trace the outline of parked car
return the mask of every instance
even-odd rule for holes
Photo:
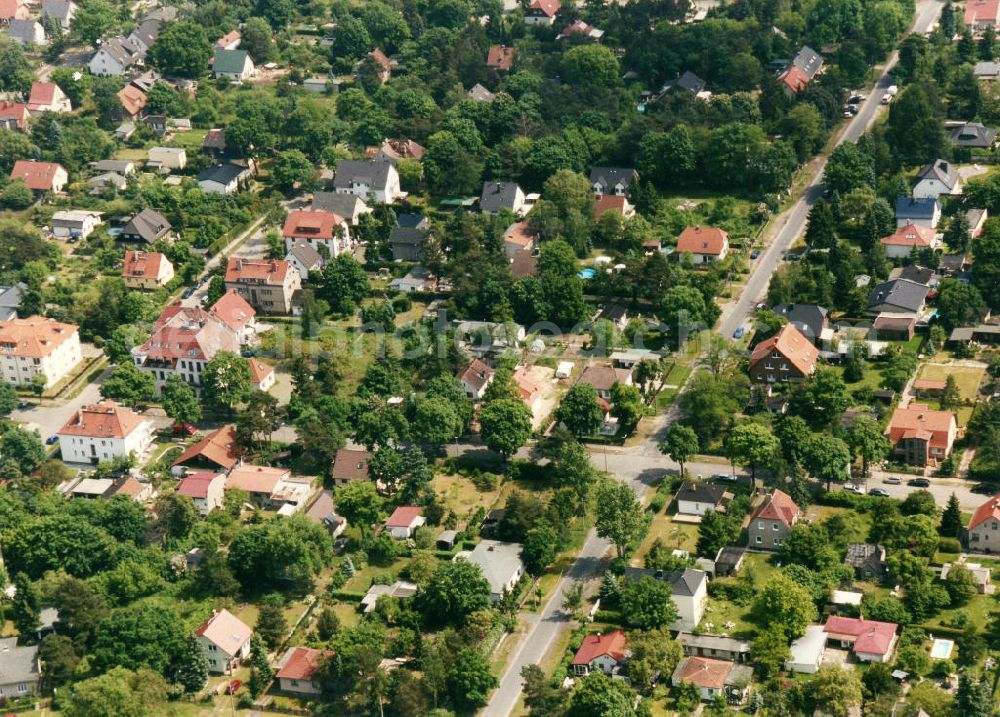
[[[734,332],[733,337],[735,339],[740,339],[744,336],[745,330],[743,326],[737,328]]]
[[[925,488],[931,485],[929,480],[925,478],[916,478],[908,481],[907,485],[915,487]]]
[[[751,260],[754,260],[760,256],[761,252],[761,250],[757,249],[755,249],[751,251],[750,256]]]
[[[189,435],[187,436],[193,435],[196,431],[196,427],[189,423],[177,423],[173,425],[173,429],[174,433],[178,434]]]
[[[862,495],[866,492],[863,487],[856,484],[850,483],[846,483],[843,490],[857,494]]]
[[[869,491],[869,496],[882,497],[889,497],[890,494],[885,489],[879,488],[874,488]]]
[[[886,476],[882,482],[886,484],[896,485],[900,485],[902,483],[902,479],[898,476]]]
[[[715,474],[712,476],[712,480],[723,482],[735,482],[738,480],[737,477],[731,474]]]
[[[187,287],[182,293],[182,298],[187,299],[193,294],[197,287]]]
[[[55,443],[59,441],[59,437],[57,435],[53,435],[48,438],[45,443],[50,446],[55,444]]]
[[[855,94],[849,98],[848,103],[850,105],[855,105],[859,104],[865,100],[865,96],[861,94]]]
[[[970,491],[975,494],[987,495],[991,496],[1000,493],[1000,485],[989,483],[979,483],[971,488]]]

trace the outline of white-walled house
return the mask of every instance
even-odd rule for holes
[[[334,179],[334,190],[340,194],[352,194],[363,199],[370,198],[377,203],[392,204],[405,197],[406,193],[400,190],[399,176],[395,166],[389,162],[353,160],[342,160],[337,163]]]
[[[426,524],[426,519],[422,514],[422,508],[413,506],[399,506],[385,521],[384,526],[393,538],[401,540],[411,538],[417,528]]]
[[[961,178],[954,164],[942,159],[938,159],[922,168],[917,175],[917,181],[913,189],[912,196],[917,199],[936,199],[942,195],[956,195],[961,194],[962,190]]]
[[[692,515],[703,516],[708,513],[716,511],[722,503],[726,494],[725,488],[719,484],[706,481],[684,481],[675,496],[677,503],[677,512],[684,515]]]
[[[676,631],[689,631],[694,629],[701,623],[707,601],[707,575],[704,571],[688,568],[672,571],[651,570],[639,568],[626,568],[624,574],[627,579],[638,580],[648,577],[666,582],[671,586],[671,598],[677,607],[678,619],[669,627]]]
[[[186,150],[183,148],[167,147],[153,147],[148,150],[148,158],[147,167],[162,168],[170,170],[183,169],[186,165]]]
[[[141,290],[154,290],[165,286],[173,279],[175,274],[173,266],[169,260],[164,254],[156,252],[147,252],[140,250],[126,250],[123,262],[122,275],[128,287]]]
[[[574,674],[581,677],[589,675],[591,671],[597,670],[609,676],[615,674],[625,663],[629,656],[627,635],[621,630],[617,629],[604,634],[586,635],[572,662]]]
[[[24,319],[16,318],[0,321],[0,380],[15,386],[30,386],[39,373],[45,377],[44,388],[55,385],[72,371],[83,359],[77,326],[58,322],[52,319],[39,316],[33,316]]]
[[[279,688],[282,692],[309,695],[316,695],[322,692],[321,686],[313,680],[314,674],[323,660],[333,656],[333,651],[323,650],[300,646],[296,646],[288,649],[281,659],[275,676],[278,680]]]
[[[54,213],[51,220],[51,229],[54,236],[60,238],[70,238],[83,239],[89,236],[102,222],[102,213],[97,211],[77,210],[61,210]]]
[[[58,432],[59,444],[63,461],[71,463],[96,463],[130,455],[141,456],[153,441],[153,422],[139,414],[110,400],[104,400],[95,404],[85,405],[75,412]]]
[[[283,228],[282,235],[285,242],[286,251],[290,251],[298,242],[305,242],[318,251],[320,246],[326,246],[331,259],[342,253],[351,251],[353,247],[348,224],[345,218],[332,211],[315,210],[297,210],[290,212]]]
[[[524,573],[524,565],[520,557],[522,546],[516,543],[485,539],[479,542],[472,551],[464,551],[457,554],[454,559],[464,559],[478,566],[489,583],[491,591],[490,600],[495,603],[501,600],[505,592],[513,590]]]
[[[226,478],[222,473],[215,473],[207,471],[202,471],[187,475],[178,484],[175,490],[177,494],[190,497],[202,515],[208,515],[214,510],[222,507],[224,503],[224,489]]]
[[[203,624],[194,633],[207,658],[210,673],[230,674],[250,654],[250,641],[254,631],[225,608],[216,612]]]

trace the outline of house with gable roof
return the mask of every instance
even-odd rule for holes
[[[225,608],[214,612],[211,617],[198,628],[194,633],[205,654],[210,673],[231,674],[250,653],[250,641],[253,634],[253,630]]]
[[[843,648],[850,649],[860,662],[890,662],[898,639],[897,634],[898,624],[844,616],[830,615],[824,626],[828,642],[832,642]]]
[[[793,59],[779,75],[778,80],[790,92],[797,93],[805,89],[822,70],[824,65],[824,58],[808,46],[803,46]]]
[[[172,466],[195,466],[216,469],[226,472],[230,471],[240,463],[241,455],[235,429],[232,425],[225,425],[211,432],[200,441],[190,446],[173,462]]]
[[[426,524],[426,518],[422,515],[422,507],[410,506],[399,506],[384,522],[384,528],[389,531],[391,537],[400,540],[412,538],[416,529]]]
[[[232,330],[237,334],[240,344],[244,345],[252,343],[256,336],[257,325],[255,320],[256,312],[236,290],[229,290],[210,307],[209,311],[216,316]]]
[[[754,670],[748,665],[735,663],[730,661],[690,655],[679,662],[671,677],[671,684],[675,687],[683,683],[695,686],[702,701],[710,702],[717,697],[723,697],[729,705],[740,705],[747,697]]]
[[[30,111],[35,112],[41,112],[45,111],[59,113],[72,112],[71,101],[54,82],[34,82],[31,87],[27,104]]]
[[[56,384],[69,374],[82,360],[78,326],[59,322],[49,318],[38,316],[15,318],[0,321],[0,380],[15,386],[31,386],[38,374],[45,378],[44,387],[48,388]]]
[[[90,73],[97,76],[112,76],[121,77],[132,67],[143,63],[145,56],[145,51],[139,44],[128,38],[118,36],[102,42],[88,64]]]
[[[497,72],[509,72],[512,68],[516,55],[515,48],[504,45],[494,45],[489,48],[487,58],[486,67]]]
[[[885,433],[893,447],[893,454],[907,463],[915,465],[937,465],[947,457],[958,435],[957,420],[951,411],[932,410],[927,404],[912,403],[906,407],[897,407],[894,411]]]
[[[454,560],[463,559],[479,567],[490,586],[490,600],[494,603],[499,602],[507,592],[512,591],[526,571],[520,556],[522,547],[519,543],[507,542],[483,538],[472,551],[463,551],[456,554]]]
[[[589,675],[592,670],[598,670],[609,676],[613,676],[619,673],[626,663],[630,654],[627,637],[622,630],[616,629],[604,634],[595,634],[585,636],[572,661],[573,670],[575,675],[583,677]]]
[[[484,181],[479,204],[481,213],[488,214],[496,214],[502,209],[507,209],[520,217],[527,212],[529,206],[526,202],[526,197],[520,186],[515,182]]]
[[[607,194],[619,196],[624,196],[628,195],[632,183],[639,179],[638,173],[634,168],[612,167],[592,167],[589,179],[594,195],[600,195]]]
[[[229,257],[225,280],[227,290],[234,290],[256,309],[273,314],[291,314],[293,305],[293,300],[301,289],[301,275],[286,260],[254,259],[246,259],[239,257]]]
[[[398,171],[392,162],[369,160],[341,160],[337,164],[334,176],[334,190],[340,194],[352,194],[363,199],[371,198],[377,203],[392,204],[407,195],[400,188]]]
[[[10,179],[22,179],[28,188],[38,195],[50,192],[57,194],[61,193],[68,182],[68,174],[65,168],[56,163],[31,160],[16,160],[10,174]]]
[[[151,444],[153,439],[153,422],[133,411],[110,400],[103,400],[95,404],[84,405],[74,413],[57,433],[62,459],[69,463],[96,463],[130,455],[141,456]]]
[[[171,224],[159,211],[146,207],[128,221],[118,236],[118,241],[152,244],[161,239],[166,240],[170,238],[172,230]]]
[[[323,650],[300,646],[296,646],[288,649],[279,662],[275,676],[278,680],[279,689],[284,692],[307,695],[319,695],[322,691],[322,687],[314,678],[316,671],[325,660],[333,657],[335,653],[330,650]]]
[[[802,511],[789,495],[780,490],[776,489],[765,496],[752,514],[748,528],[748,546],[762,550],[778,550],[782,548],[784,539],[793,527],[803,515]]]
[[[935,249],[941,246],[941,242],[938,238],[935,230],[925,226],[910,223],[897,228],[895,232],[880,239],[888,259],[905,259],[911,256],[914,250]]]
[[[800,382],[809,377],[815,370],[819,354],[817,347],[791,324],[785,324],[775,335],[757,344],[751,354],[749,365],[749,374],[752,380],[758,383]]]
[[[18,637],[0,638],[0,700],[9,701],[37,693],[41,674],[41,666],[38,656],[38,645],[18,646]]]
[[[44,28],[40,23],[33,19],[22,19],[14,18],[9,21],[7,29],[7,35],[10,40],[19,45],[32,45],[43,46],[48,44]]]
[[[212,65],[212,72],[215,79],[224,78],[236,83],[241,83],[253,77],[256,73],[256,68],[252,59],[246,50],[216,47]]]
[[[155,290],[168,284],[174,277],[174,267],[164,254],[157,252],[147,252],[139,250],[127,250],[123,259],[122,275],[128,287],[141,290]]]
[[[533,0],[528,8],[524,13],[523,20],[526,25],[545,25],[552,26],[561,7],[559,0]]]
[[[286,251],[291,251],[292,247],[301,242],[305,242],[318,251],[320,246],[326,246],[330,258],[334,258],[345,252],[351,252],[353,246],[347,222],[344,217],[329,211],[313,209],[309,210],[295,210],[290,212],[283,228],[282,234],[285,244]]]
[[[968,548],[971,552],[984,553],[991,553],[1000,552],[1000,494],[992,497],[978,507],[972,516],[966,528],[966,540]]]
[[[1000,16],[1000,1],[996,0],[968,0],[965,6],[965,11],[964,15],[965,25],[971,28],[975,32],[980,32],[988,27],[996,27]]]
[[[487,388],[492,381],[494,376],[494,370],[484,361],[477,358],[472,361],[460,374],[458,378],[467,396],[471,399],[475,401],[481,400]]]
[[[359,480],[370,480],[369,465],[372,455],[368,450],[342,448],[337,451],[330,473],[332,484],[337,487]]]
[[[177,494],[190,497],[202,515],[209,515],[213,510],[224,507],[224,488],[226,480],[224,474],[205,471],[201,471],[186,475],[178,484],[175,490]]]
[[[920,199],[930,198],[937,199],[941,194],[952,195],[962,194],[962,181],[955,165],[943,159],[939,159],[922,168],[917,174],[917,180],[912,193],[913,197]]]
[[[722,260],[727,256],[729,248],[729,238],[727,232],[719,228],[695,226],[685,228],[678,237],[676,252],[679,257],[689,253],[696,264],[709,263]]]
[[[29,107],[23,103],[7,101],[0,101],[0,129],[7,129],[19,131],[25,131],[29,130],[30,114]]]
[[[707,602],[707,593],[708,577],[705,571],[690,568],[668,571],[626,567],[624,573],[625,578],[637,581],[647,577],[669,583],[671,590],[671,597],[677,608],[677,618],[669,628],[676,631],[693,631],[701,622]]]

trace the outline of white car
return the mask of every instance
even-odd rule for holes
[[[865,491],[863,487],[852,483],[846,483],[843,490],[854,493],[861,495],[865,495]]]

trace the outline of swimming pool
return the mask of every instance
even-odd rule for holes
[[[930,652],[930,656],[935,659],[945,660],[949,659],[952,653],[954,644],[953,640],[943,639],[933,639],[932,646]]]
[[[596,274],[595,269],[591,268],[583,268],[578,273],[578,277],[585,280],[593,278]]]

